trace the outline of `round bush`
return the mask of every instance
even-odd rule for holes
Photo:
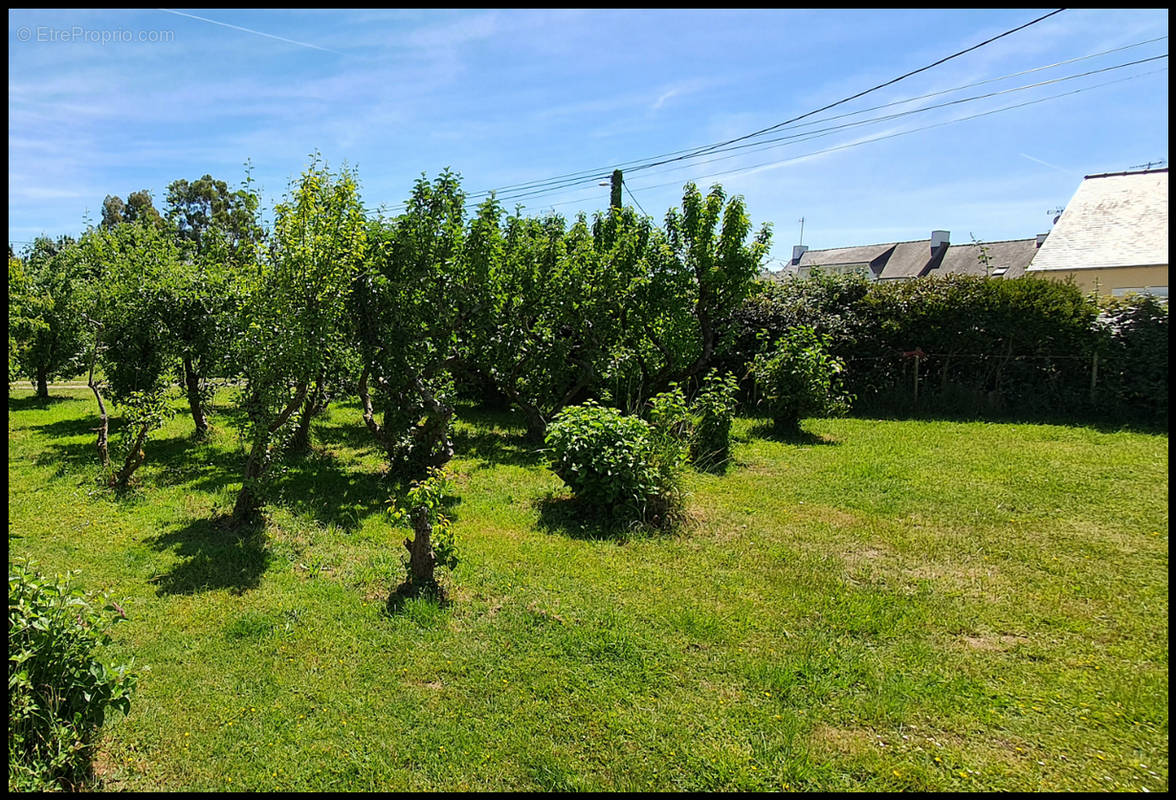
[[[633,513],[645,520],[664,520],[667,514],[678,505],[678,479],[682,466],[681,449],[666,446],[648,423],[636,416],[625,416],[618,411],[589,401],[583,405],[567,407],[556,416],[548,427],[545,442],[549,452],[552,470],[570,487],[577,498],[606,516],[619,511]]]

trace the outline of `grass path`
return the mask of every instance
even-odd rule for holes
[[[390,616],[383,602],[400,579],[403,530],[388,525],[380,463],[354,406],[338,405],[315,427],[316,451],[278,476],[265,532],[248,540],[228,535],[212,523],[232,506],[244,453],[223,413],[212,441],[196,445],[182,413],[149,445],[138,491],[118,500],[93,483],[93,408],[85,389],[44,405],[20,391],[9,402],[9,556],[32,556],[47,571],[81,568],[83,586],[110,589],[131,618],[117,629],[116,653],[146,668],[129,717],[108,722],[96,766],[104,788],[136,790],[575,790],[1166,790],[1168,782],[1168,437],[1060,426],[849,419],[805,421],[811,436],[799,444],[763,439],[761,420],[737,420],[736,466],[723,477],[690,473],[689,523],[676,535],[610,538],[564,512],[563,490],[510,416],[463,411],[457,433],[455,525],[462,551],[448,608],[414,601]]]

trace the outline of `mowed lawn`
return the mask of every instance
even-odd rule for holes
[[[455,524],[462,560],[449,582],[452,605],[413,601],[391,613],[384,602],[401,579],[404,529],[391,526],[380,460],[354,404],[338,404],[314,427],[315,451],[278,475],[263,531],[242,539],[215,524],[234,499],[245,454],[224,408],[211,442],[196,444],[183,409],[149,445],[136,492],[118,499],[95,483],[94,402],[86,390],[63,390],[47,405],[16,388],[9,399],[9,557],[32,557],[46,573],[79,568],[83,587],[109,590],[127,611],[110,656],[135,660],[142,677],[129,715],[109,718],[95,762],[100,788],[116,790],[1167,790],[1168,780],[1168,438],[1163,435],[1050,425],[807,419],[802,441],[773,441],[757,419],[737,419],[734,467],[724,476],[689,473],[688,523],[673,535],[608,536],[570,509],[565,491],[509,415],[461,409],[457,431]]]

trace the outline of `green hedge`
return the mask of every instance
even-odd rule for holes
[[[829,353],[845,363],[844,388],[857,398],[853,408],[861,413],[909,413],[916,410],[966,415],[1084,417],[1095,415],[1122,421],[1165,422],[1167,417],[1167,306],[1147,297],[1099,304],[1070,284],[1030,276],[1011,280],[955,275],[874,284],[860,276],[818,275],[762,285],[726,323],[724,347],[718,355],[718,366],[743,376],[744,401],[756,400],[748,371],[766,342],[775,342],[789,330],[804,325],[829,338]],[[918,373],[917,404],[915,392],[916,353]]]

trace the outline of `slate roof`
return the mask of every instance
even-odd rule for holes
[[[982,245],[986,252],[991,271],[1006,269],[1002,277],[1009,279],[1023,276],[1027,267],[1039,250],[1035,239],[1012,240],[982,243],[978,245],[970,243],[950,246],[939,268],[930,270],[927,274],[959,274],[982,275],[986,274],[986,269],[980,258]]]
[[[806,251],[796,263],[772,274],[773,279],[782,280],[795,275],[799,269],[817,267],[842,267],[866,263],[876,280],[906,279],[927,275],[956,274],[984,275],[986,271],[979,258],[981,247],[972,243],[941,246],[933,253],[929,240],[877,244],[857,247]],[[1038,250],[1036,238],[982,243],[987,250],[989,261],[993,270],[1007,268],[1001,275],[1007,278],[1021,277]]]
[[[885,258],[896,245],[892,244],[881,244],[815,251],[806,251],[796,265],[798,267],[827,266],[844,266],[860,264],[871,264]]]
[[[949,247],[940,246],[933,252],[930,246],[930,240],[925,241],[903,242],[896,245],[891,255],[887,260],[879,277],[880,280],[912,278],[922,275],[939,265]]]
[[[1086,176],[1028,269],[1032,272],[1054,270],[1161,265],[1168,265],[1168,169],[1164,168],[1134,172],[1110,173]]]

